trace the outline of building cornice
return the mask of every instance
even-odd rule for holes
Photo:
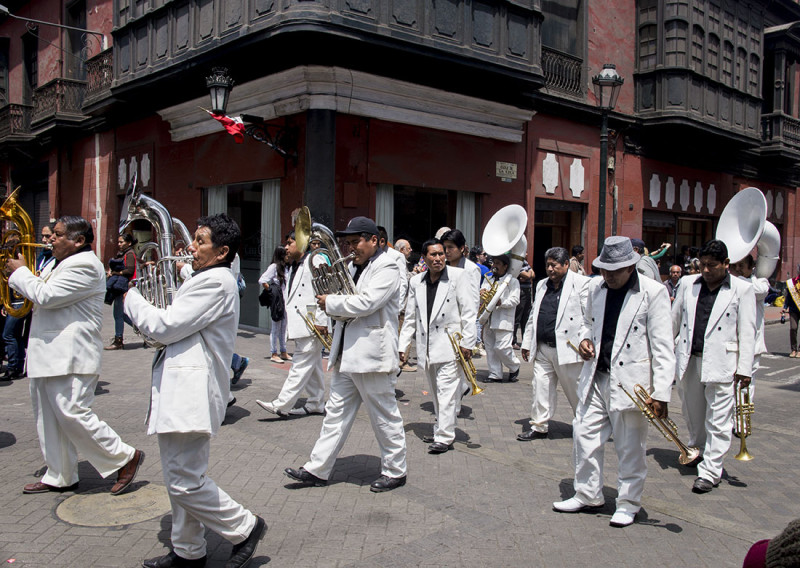
[[[235,86],[228,107],[228,115],[233,116],[248,114],[263,117],[266,121],[311,110],[332,110],[342,113],[516,143],[521,142],[524,126],[534,116],[534,111],[339,67],[299,66],[273,75]],[[158,114],[169,123],[172,141],[180,141],[219,132],[220,126],[198,107],[208,107],[208,97],[194,99],[162,110]]]

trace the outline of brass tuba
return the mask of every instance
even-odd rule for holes
[[[347,263],[355,256],[351,254],[343,257],[332,232],[328,227],[318,223],[312,223],[309,209],[305,205],[299,211],[295,224],[295,241],[299,250],[304,254],[312,240],[320,240],[323,246],[310,252],[307,260],[312,277],[312,285],[316,295],[339,294],[351,295],[356,294],[356,285],[349,271]]]
[[[635,398],[629,391],[625,389],[620,381],[619,386],[634,403],[656,429],[667,439],[676,444],[680,451],[679,464],[686,465],[693,461],[699,456],[700,452],[699,448],[686,446],[679,438],[677,432],[677,427],[674,422],[669,417],[661,418],[657,417],[646,402],[650,398],[646,391],[641,385],[637,384],[634,387]]]
[[[450,332],[449,329],[445,329],[450,341],[458,362],[467,380],[471,386],[471,395],[477,395],[484,391],[477,383],[477,371],[472,360],[464,357],[459,344],[463,336],[458,332]]]
[[[135,177],[132,186],[125,197],[119,229],[120,234],[133,222],[139,220],[148,221],[152,226],[155,240],[138,244],[136,285],[143,298],[156,307],[163,309],[170,305],[178,286],[177,262],[191,262],[194,258],[190,255],[175,255],[175,241],[183,241],[184,245],[191,243],[192,239],[183,223],[174,221],[165,207],[158,201],[140,192]],[[145,343],[153,347],[162,347],[160,343],[143,335]]]
[[[0,249],[0,267],[4,267],[9,259],[17,258],[18,254],[22,253],[27,266],[33,270],[36,263],[35,248],[53,248],[49,245],[44,245],[35,242],[36,236],[31,218],[19,204],[17,198],[20,189],[18,186],[0,207],[0,221],[13,223],[17,228],[3,231]],[[24,318],[31,310],[33,305],[30,300],[24,299],[23,305],[18,308],[13,308],[13,303],[19,301],[19,296],[8,287],[8,276],[0,272],[0,300],[7,314],[17,318]],[[16,241],[12,245],[9,241]]]

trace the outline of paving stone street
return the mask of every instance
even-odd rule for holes
[[[397,395],[407,434],[409,474],[406,487],[374,495],[368,486],[380,473],[377,442],[362,408],[327,488],[299,488],[282,474],[283,468],[303,466],[319,433],[322,416],[278,418],[259,408],[255,399],[272,400],[278,393],[290,367],[269,362],[269,337],[257,331],[240,329],[236,349],[252,362],[233,392],[238,402],[229,409],[224,427],[212,442],[210,476],[231,495],[267,521],[269,528],[252,566],[384,567],[507,566],[563,567],[568,566],[739,566],[751,543],[774,536],[800,514],[800,477],[794,473],[798,467],[800,377],[794,359],[788,358],[788,326],[771,322],[766,333],[771,354],[763,358],[754,397],[753,433],[746,441],[753,460],[747,463],[733,459],[740,446],[736,437],[725,463],[726,475],[720,486],[704,496],[690,492],[696,473],[678,464],[678,449],[651,427],[648,442],[648,473],[642,508],[635,524],[622,530],[608,526],[616,492],[616,457],[611,444],[606,446],[605,508],[591,513],[561,514],[552,511],[552,502],[572,495],[572,432],[570,407],[561,393],[549,439],[521,443],[515,439],[530,415],[532,364],[524,364],[519,383],[485,384],[485,393],[465,399],[454,451],[430,456],[421,438],[432,431],[432,397],[421,373],[404,372],[397,381]],[[156,437],[145,436],[144,420],[148,402],[152,351],[127,329],[125,351],[106,351],[94,408],[128,443],[147,452],[133,491],[123,499],[107,496],[115,476],[103,480],[87,462],[81,461],[81,485],[76,493],[23,495],[21,489],[43,465],[32,414],[27,379],[0,383],[0,473],[5,487],[0,496],[0,561],[16,567],[137,567],[142,560],[167,553],[171,517],[163,485]],[[232,545],[209,532],[209,567],[223,567]],[[94,497],[97,504],[68,521],[59,506],[71,499]],[[669,411],[685,441],[686,429],[675,389]],[[109,306],[105,319],[105,335],[110,337],[113,323]],[[485,358],[476,360],[480,380],[487,375]],[[771,307],[767,317],[774,320],[778,311]]]

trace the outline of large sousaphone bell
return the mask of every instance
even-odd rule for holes
[[[748,256],[757,246],[757,257],[754,273],[761,278],[769,278],[775,270],[779,257],[781,240],[779,232],[775,226],[767,220],[767,206],[766,199],[760,189],[748,186],[735,195],[726,206],[720,216],[715,238],[724,242],[728,249],[728,255],[731,263],[736,263]]]
[[[527,228],[528,217],[525,210],[522,206],[514,204],[501,208],[489,219],[482,236],[482,245],[487,254],[493,256],[508,254],[512,258],[507,272],[501,279],[495,292],[479,318],[481,324],[486,323],[491,315],[509,281],[513,278],[517,278],[522,268],[527,250],[527,241],[524,235]]]

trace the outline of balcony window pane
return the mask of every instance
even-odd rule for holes
[[[749,77],[748,92],[753,95],[757,96],[759,92],[760,61],[759,57],[751,53],[750,60]]]
[[[709,34],[708,43],[708,56],[706,62],[706,75],[714,80],[718,79],[719,67],[719,56],[720,42],[718,37],[713,34]]]
[[[544,14],[544,20],[542,24],[542,45],[573,55],[581,55],[578,51],[578,23],[582,4],[581,0],[543,0],[542,5],[542,10]]]
[[[655,24],[640,26],[639,37],[639,70],[653,69],[656,65],[657,29]]]
[[[721,80],[726,85],[732,86],[733,63],[734,49],[731,42],[726,41],[723,45],[722,77]]]
[[[708,26],[707,30],[710,32],[717,33],[718,34],[720,30],[720,17],[721,11],[719,5],[711,2],[708,8]]]
[[[702,73],[703,67],[704,38],[705,40],[703,29],[698,25],[693,26],[692,43],[692,69]]]
[[[667,0],[665,7],[665,17],[670,18],[679,17],[688,18],[689,13],[688,4],[688,0]]]
[[[669,66],[676,66],[685,67],[687,63],[686,61],[687,49],[687,24],[683,21],[670,21],[665,24],[665,64]]]

